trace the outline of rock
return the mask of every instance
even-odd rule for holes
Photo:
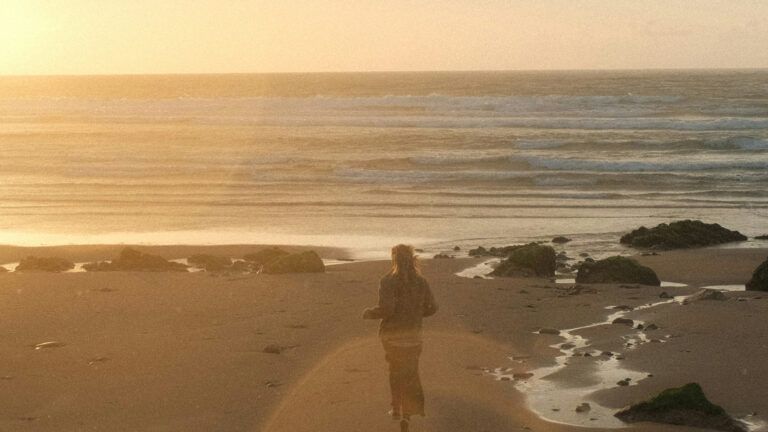
[[[140,252],[131,248],[124,248],[118,257],[109,262],[104,261],[85,264],[83,268],[88,271],[123,271],[182,272],[187,272],[187,266],[183,264],[169,261],[159,256]]]
[[[631,379],[629,378],[625,378],[625,379],[618,381],[617,384],[619,386],[629,386],[630,384]]]
[[[679,425],[730,432],[747,432],[745,425],[728,415],[722,407],[712,404],[705,396],[699,384],[690,383],[681,387],[668,389],[663,391],[653,399],[633,405],[618,412],[614,415],[626,423],[644,422],[652,422]]]
[[[41,257],[29,256],[26,258],[22,259],[15,269],[15,271],[21,272],[28,271],[51,272],[61,272],[73,269],[75,264],[63,258],[51,257]]]
[[[768,240],[768,234],[762,234],[764,235],[759,235],[754,237],[754,239],[761,240]]]
[[[550,241],[553,243],[558,244],[562,244],[567,243],[571,241],[571,239],[563,236],[556,236]]]
[[[746,290],[751,291],[768,291],[768,259],[767,259],[757,267],[753,273],[752,277],[746,284]]]
[[[617,305],[619,306],[615,306],[611,309],[617,310],[628,311],[632,311],[634,308],[630,306],[626,305]]]
[[[243,258],[245,260],[261,266],[265,265],[270,262],[278,258],[283,257],[289,255],[289,253],[277,247],[268,247],[270,248],[265,248],[253,253],[246,254]]]
[[[659,298],[666,299],[672,299],[673,297],[665,291],[659,295]]]
[[[434,255],[433,259],[447,259],[454,258],[453,256],[446,254],[440,253],[435,255]]]
[[[512,276],[533,277],[554,277],[556,268],[555,251],[551,246],[546,246],[533,243],[511,250],[507,258],[498,265],[490,275],[508,277]]]
[[[617,318],[612,321],[612,324],[627,325],[632,326],[634,325],[634,321],[632,319],[624,318]]]
[[[593,262],[585,262],[579,266],[576,278],[576,283],[633,283],[656,286],[660,286],[661,282],[656,274],[651,268],[643,266],[634,260],[629,258],[619,256],[616,256]]]
[[[275,344],[269,344],[263,348],[262,352],[266,353],[275,354],[279,354],[285,349],[279,345]]]
[[[233,272],[244,273],[248,273],[256,271],[260,266],[250,261],[240,260],[235,260],[228,269]]]
[[[558,335],[560,334],[560,330],[552,328],[540,328],[538,331],[539,334]]]
[[[737,231],[733,231],[716,224],[707,224],[697,220],[684,220],[661,224],[651,229],[641,227],[621,237],[620,243],[637,247],[661,249],[670,249],[700,247],[738,241],[744,241],[748,238]]]
[[[575,408],[575,412],[579,413],[583,413],[588,412],[591,410],[591,406],[590,404],[585,402],[586,403],[582,403]]]
[[[461,250],[462,249],[458,246],[454,246],[453,251],[457,252]]]
[[[319,255],[315,252],[310,250],[294,254],[290,254],[275,259],[264,265],[262,271],[269,274],[302,273],[321,273],[325,272],[325,267],[323,262]]]
[[[579,252],[579,256],[583,258],[589,257],[589,254],[585,252],[581,252],[580,254]]]
[[[655,324],[652,323],[652,324],[647,325],[645,328],[646,331],[650,331],[657,330],[659,327]]]
[[[188,263],[198,268],[202,268],[209,272],[223,271],[231,267],[232,261],[229,257],[205,254],[195,254],[187,258]]]
[[[703,300],[712,300],[723,301],[729,299],[722,291],[711,289],[703,289],[690,296],[686,300],[689,302]]]
[[[513,375],[513,379],[516,380],[525,380],[530,378],[534,376],[534,374],[532,373],[514,373]]]

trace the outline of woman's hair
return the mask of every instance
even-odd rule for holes
[[[394,276],[404,280],[412,280],[421,275],[418,260],[414,253],[414,248],[411,246],[402,244],[398,244],[392,248],[391,252],[392,258],[392,267],[391,274]]]

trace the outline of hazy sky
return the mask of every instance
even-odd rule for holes
[[[549,69],[660,68],[723,68],[768,67],[768,0],[269,0],[0,0],[0,74],[160,73],[401,70]]]

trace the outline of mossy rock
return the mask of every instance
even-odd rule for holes
[[[74,268],[74,263],[66,259],[55,257],[43,257],[29,256],[26,258],[22,259],[15,269],[15,271],[22,272],[28,271],[49,272],[62,272],[70,270]]]
[[[650,268],[642,265],[632,259],[619,256],[616,256],[592,262],[586,261],[579,266],[576,278],[576,283],[632,283],[655,286],[660,286],[660,280],[654,271]]]
[[[634,247],[662,249],[674,249],[700,247],[747,240],[746,236],[737,231],[733,231],[716,224],[709,224],[696,220],[684,220],[672,222],[668,224],[664,223],[652,228],[641,227],[621,237],[620,242]]]
[[[253,253],[246,254],[243,258],[247,261],[252,262],[258,265],[265,265],[270,262],[276,259],[289,255],[289,253],[277,247],[268,247],[270,248],[265,248]]]
[[[665,390],[650,400],[633,405],[618,412],[615,416],[625,422],[631,423],[644,421],[687,426],[731,432],[746,432],[746,427],[740,422],[729,416],[723,408],[710,402],[706,397],[700,385],[696,383],[690,383],[678,388],[673,388]]]
[[[768,291],[768,259],[756,268],[750,280],[746,284],[746,290],[753,291]]]
[[[523,245],[510,250],[508,257],[499,264],[490,275],[496,276],[509,277],[517,276],[524,277],[550,277],[554,276],[556,267],[556,253],[552,247],[535,243]]]
[[[264,265],[262,271],[269,274],[300,273],[321,273],[325,271],[325,267],[323,262],[319,255],[313,251],[306,251],[299,253],[286,255],[275,259]]]

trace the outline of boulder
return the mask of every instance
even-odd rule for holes
[[[73,269],[75,264],[70,261],[62,258],[54,257],[41,257],[29,256],[26,258],[22,259],[20,263],[16,266],[15,271],[23,272],[27,271],[50,272],[61,272]]]
[[[660,280],[654,271],[648,267],[643,266],[634,260],[629,258],[619,256],[616,256],[592,262],[586,261],[579,266],[576,278],[576,283],[633,283],[656,286],[660,286]]]
[[[205,254],[195,254],[187,258],[188,263],[195,267],[204,269],[209,272],[213,272],[226,270],[232,266],[232,261],[229,257]]]
[[[760,240],[768,240],[768,234],[762,234],[764,235],[759,235],[754,237],[755,239]]]
[[[744,241],[748,238],[737,231],[733,231],[716,224],[707,224],[697,220],[683,220],[673,222],[668,224],[664,223],[652,228],[641,227],[621,237],[620,242],[631,246],[644,248],[669,249],[700,247],[738,241]]]
[[[169,272],[187,272],[187,266],[183,264],[169,261],[159,256],[141,252],[131,248],[124,248],[118,257],[109,262],[105,261],[85,264],[83,268],[88,271],[136,271]]]
[[[457,252],[461,250],[462,249],[458,246],[454,246],[453,251]]]
[[[554,276],[556,268],[556,255],[554,249],[549,246],[532,243],[512,249],[507,258],[500,263],[493,271],[490,275],[497,276],[508,277],[512,276],[533,277],[550,277]]]
[[[729,298],[721,291],[713,289],[703,289],[688,297],[684,301],[684,303],[688,303],[693,301],[706,300],[726,301]]]
[[[433,259],[448,259],[455,258],[451,255],[445,254],[444,253],[440,253],[433,256]]]
[[[746,432],[747,428],[743,424],[726,413],[722,407],[712,404],[705,396],[699,384],[690,383],[681,387],[664,390],[658,395],[650,400],[633,405],[622,410],[614,415],[626,423],[645,422],[652,422],[686,426],[730,432]]]
[[[321,273],[325,271],[325,267],[323,262],[319,255],[315,252],[311,250],[294,254],[289,254],[275,259],[264,265],[262,271],[269,274],[300,273]]]
[[[750,280],[746,284],[746,290],[751,291],[768,291],[768,259],[767,259],[756,268]]]
[[[571,239],[563,236],[556,236],[550,241],[553,243],[558,244],[562,244],[567,243],[571,241]]]
[[[277,247],[268,247],[270,248],[265,248],[253,253],[247,254],[243,257],[246,261],[252,262],[258,265],[265,265],[270,262],[276,259],[289,255],[289,253]]]

